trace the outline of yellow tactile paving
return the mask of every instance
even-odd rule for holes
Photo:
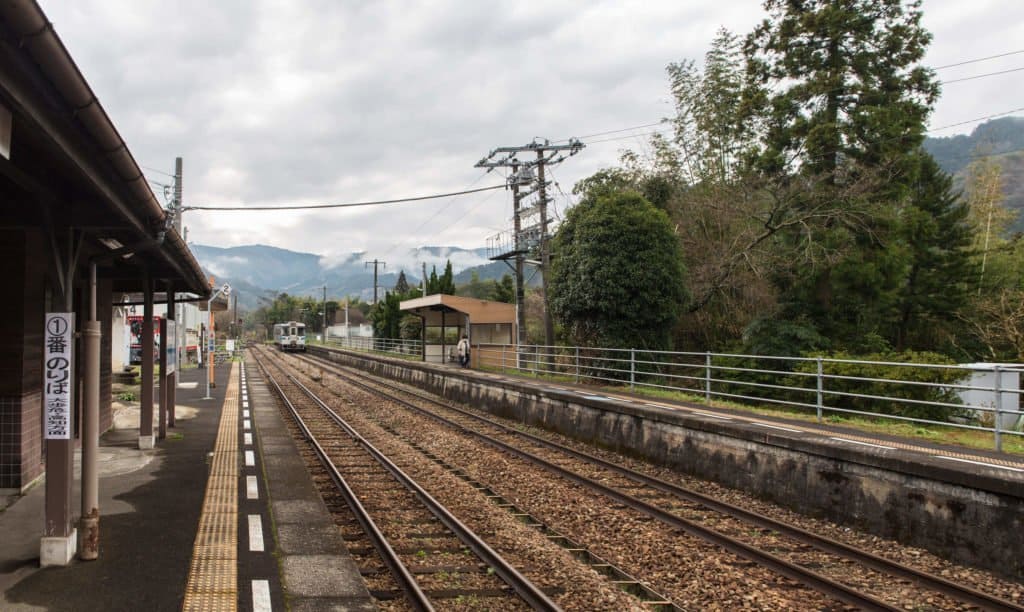
[[[238,513],[238,401],[237,364],[233,364],[227,387],[204,500],[198,527],[182,610],[187,612],[224,611],[236,612],[237,606],[237,535]]]

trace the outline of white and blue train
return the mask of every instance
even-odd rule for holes
[[[274,324],[274,341],[277,347],[283,351],[306,351],[306,346],[305,325],[300,322],[290,321],[290,322]]]

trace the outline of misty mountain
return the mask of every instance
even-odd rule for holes
[[[362,252],[328,257],[262,245],[252,245],[224,248],[191,243],[190,248],[205,271],[215,277],[217,283],[229,282],[237,294],[239,305],[249,309],[257,308],[278,293],[285,292],[293,295],[321,297],[326,283],[328,299],[338,299],[347,296],[358,296],[367,302],[373,299],[373,266],[366,263],[372,259]],[[480,266],[480,279],[501,278],[497,266],[507,269],[502,263],[488,261],[485,249],[464,249],[456,247],[423,247],[392,256],[378,268],[378,296],[393,288],[400,272],[404,271],[410,285],[419,284],[425,263],[428,276],[436,265],[437,275],[443,274],[446,263],[450,260],[457,279],[464,275],[467,282],[470,277],[470,269]]]
[[[943,169],[953,175],[957,185],[962,187],[968,166],[977,156],[988,156],[999,165],[1002,171],[1004,207],[1018,212],[1017,220],[1010,226],[1010,231],[1024,231],[1024,187],[1024,117],[1004,117],[980,124],[968,135],[959,135],[937,138],[926,138],[923,146],[936,160]]]

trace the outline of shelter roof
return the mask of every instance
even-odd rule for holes
[[[468,315],[471,322],[475,324],[498,323],[509,323],[515,321],[515,306],[511,304],[444,294],[435,294],[400,302],[400,309],[422,316],[435,312],[458,312]]]

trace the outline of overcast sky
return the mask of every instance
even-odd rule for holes
[[[701,60],[720,25],[745,35],[764,15],[759,0],[524,1],[499,3],[474,0],[393,1],[293,0],[40,0],[42,7],[150,180],[170,184],[176,155],[184,158],[185,205],[291,204],[366,201],[446,192],[503,183],[503,178],[472,167],[493,147],[525,144],[538,136],[557,141],[652,123],[672,114],[665,65],[687,59]],[[510,225],[511,197],[504,190],[418,203],[300,213],[185,213],[189,241],[223,247],[257,243],[339,257],[357,250],[401,268],[403,253],[417,246],[447,245],[475,248]],[[935,35],[926,63],[939,66],[1024,49],[1024,2],[1014,0],[924,0],[924,25]],[[1024,71],[947,85],[930,121],[933,128],[1024,107]],[[615,163],[623,148],[641,149],[651,128],[642,128],[639,136],[607,140],[630,132],[585,138],[590,146],[552,170],[554,178],[566,194],[577,180]],[[938,72],[946,80],[1024,66],[1024,53]],[[970,124],[933,133],[948,135],[970,131]],[[561,211],[568,203],[556,187],[556,206]]]

